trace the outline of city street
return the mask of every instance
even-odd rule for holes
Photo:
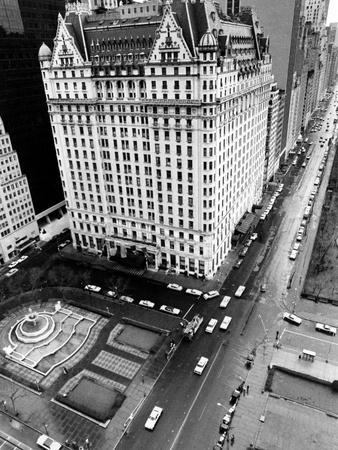
[[[246,377],[247,371],[244,367],[245,358],[251,349],[274,338],[276,330],[282,331],[286,325],[281,319],[281,311],[294,310],[301,289],[315,236],[320,211],[334,153],[329,154],[326,167],[306,236],[302,243],[302,250],[295,263],[289,260],[288,255],[293,243],[324,152],[328,145],[320,147],[318,143],[319,136],[332,137],[333,127],[331,119],[330,131],[312,135],[313,144],[310,159],[305,169],[297,167],[298,177],[295,168],[290,168],[292,184],[285,187],[289,192],[282,205],[269,219],[270,231],[265,223],[262,227],[262,235],[265,242],[275,233],[273,244],[258,273],[250,274],[255,265],[255,260],[261,253],[263,244],[256,242],[240,269],[232,272],[222,288],[226,294],[233,296],[235,288],[240,284],[247,284],[247,289],[251,288],[251,294],[240,300],[232,298],[231,303],[225,312],[218,307],[218,301],[212,300],[205,304],[198,303],[189,314],[201,312],[207,320],[211,317],[220,319],[225,313],[233,317],[229,333],[225,334],[216,328],[212,335],[206,335],[203,331],[190,343],[183,343],[170,362],[167,369],[129,428],[128,433],[118,445],[118,449],[137,449],[142,448],[153,449],[210,448],[217,440],[218,428],[225,411],[218,403],[228,407],[228,400],[233,389]],[[163,414],[155,430],[151,432],[144,429],[144,424],[154,404],[164,408]],[[201,377],[194,375],[193,370],[197,357],[202,355],[209,358],[209,364]],[[243,323],[252,301],[257,298],[254,309],[247,327],[242,332]],[[258,293],[258,286],[264,281],[268,285],[265,294]],[[288,282],[293,273],[291,289],[287,289]],[[326,114],[334,110],[332,104]]]

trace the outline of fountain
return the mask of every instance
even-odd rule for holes
[[[36,343],[41,341],[45,339],[53,333],[55,326],[54,318],[44,312],[37,312],[29,308],[27,313],[24,317],[17,325],[15,332],[18,341],[26,343]]]

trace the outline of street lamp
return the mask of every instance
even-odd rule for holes
[[[48,424],[44,423],[43,424],[43,425],[45,429],[45,433],[48,437]]]

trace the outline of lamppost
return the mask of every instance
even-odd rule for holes
[[[217,406],[224,408],[226,410],[228,410],[228,408],[224,405],[221,403],[217,403]]]
[[[47,423],[43,423],[43,424],[45,431],[45,433],[48,437],[48,424]]]

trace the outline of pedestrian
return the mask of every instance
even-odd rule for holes
[[[276,340],[278,340],[279,336],[279,331],[276,331]]]
[[[246,392],[245,387],[243,390],[243,397],[244,397]]]
[[[246,386],[246,392],[248,396],[249,393],[249,385]]]
[[[234,435],[232,433],[230,440],[231,446],[234,445],[235,439]]]

